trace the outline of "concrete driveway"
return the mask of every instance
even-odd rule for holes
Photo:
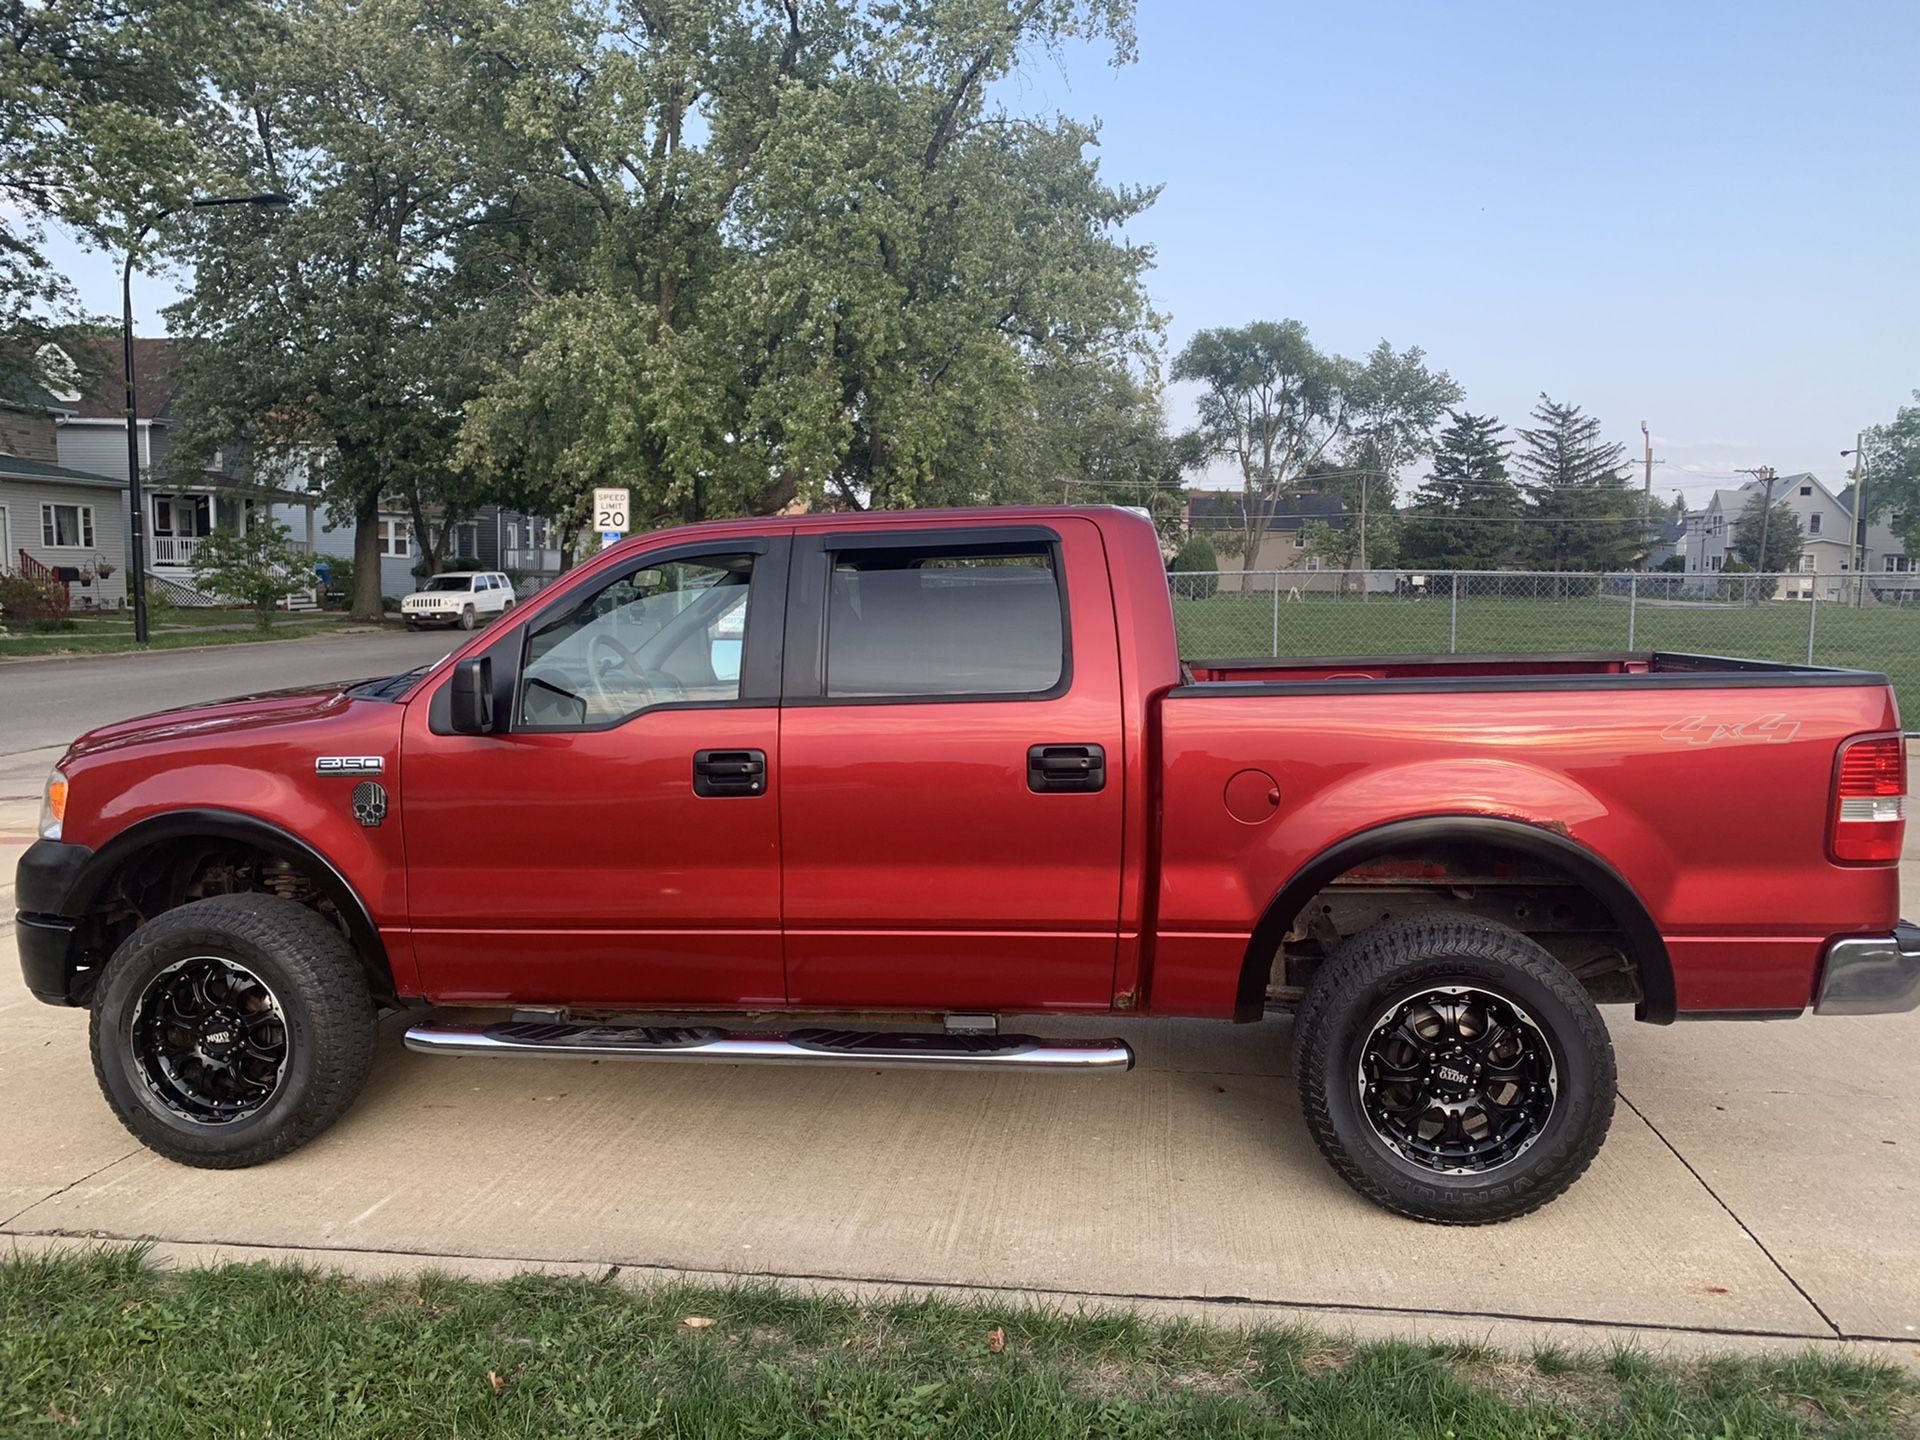
[[[0,1068],[13,1098],[0,1125],[0,1232],[29,1247],[94,1237],[158,1239],[185,1255],[277,1253],[348,1267],[525,1265],[783,1276],[811,1283],[1021,1290],[1082,1304],[1134,1298],[1157,1308],[1259,1307],[1359,1331],[1469,1335],[1522,1345],[1542,1334],[1600,1343],[1625,1335],[1685,1347],[1869,1340],[1910,1366],[1920,1339],[1920,1016],[1646,1028],[1611,1010],[1624,1096],[1606,1150],[1573,1192],[1531,1218],[1482,1230],[1439,1229],[1396,1219],[1359,1200],[1334,1178],[1308,1141],[1287,1074],[1289,1024],[1043,1022],[1048,1031],[1124,1035],[1142,1060],[1131,1075],[1068,1078],[453,1059],[407,1054],[389,1021],[374,1082],[346,1120],[302,1152],[261,1170],[213,1173],[170,1165],[135,1145],[99,1099],[87,1059],[85,1013],[41,1007],[23,991],[9,940],[0,943]],[[17,769],[1,758],[0,813],[0,909],[10,911],[13,862],[33,823]],[[0,673],[0,735],[9,723],[12,671]]]

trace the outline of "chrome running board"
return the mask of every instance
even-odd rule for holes
[[[703,1027],[659,1027],[520,1021],[475,1025],[431,1019],[411,1026],[404,1035],[407,1048],[424,1053],[732,1063],[827,1064],[959,1069],[1128,1070],[1135,1060],[1129,1045],[1119,1040],[1049,1040],[1023,1035],[798,1029],[784,1034],[734,1031]]]

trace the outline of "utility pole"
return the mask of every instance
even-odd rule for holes
[[[1653,529],[1651,523],[1651,492],[1653,467],[1665,461],[1654,459],[1648,422],[1643,420],[1640,427],[1643,436],[1644,456],[1644,475],[1642,521],[1644,547],[1641,565],[1645,569],[1647,557],[1653,547]]]
[[[1738,473],[1749,473],[1765,482],[1765,493],[1761,533],[1755,570],[1763,573],[1767,560],[1767,549],[1770,527],[1773,488],[1777,477],[1775,467],[1764,466],[1743,470]],[[1757,604],[1758,591],[1752,591],[1749,598],[1749,604]]]

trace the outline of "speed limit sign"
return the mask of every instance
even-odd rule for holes
[[[593,501],[594,515],[593,528],[601,532],[603,546],[613,543],[629,529],[629,491],[625,488],[595,488]]]

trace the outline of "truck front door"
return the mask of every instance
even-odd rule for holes
[[[495,734],[455,735],[448,724],[447,680],[409,705],[397,793],[407,853],[411,936],[425,994],[446,1003],[641,1006],[778,1005],[785,999],[780,945],[777,798],[779,651],[788,541],[781,537],[685,543],[642,554],[514,624],[489,649],[496,677]]]
[[[795,534],[790,584],[780,751],[784,926],[788,996],[797,1005],[950,1009],[1108,1008],[1112,1002],[1121,884],[1123,750],[1115,622],[1105,558],[1096,526],[1070,517],[1040,525],[973,525]]]

